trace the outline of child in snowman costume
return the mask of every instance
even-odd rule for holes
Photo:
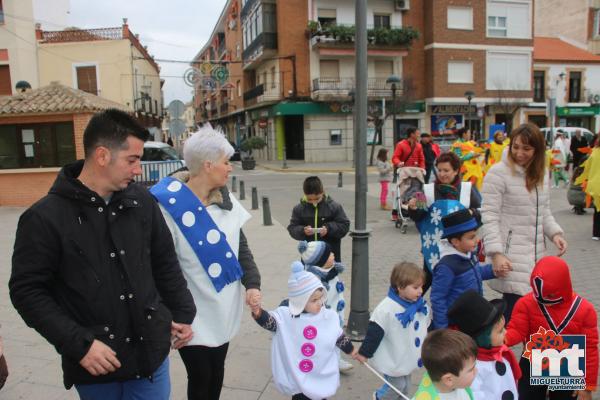
[[[514,400],[518,399],[517,383],[521,376],[521,371],[517,359],[511,350],[504,343],[506,333],[505,322],[503,315],[505,304],[500,298],[490,302],[474,290],[469,290],[462,294],[453,304],[449,311],[448,315],[451,327],[455,327],[462,332],[470,336],[476,341],[478,348],[476,365],[477,373],[471,386],[475,399],[504,400]]]
[[[336,312],[323,307],[327,292],[322,283],[314,274],[305,271],[301,262],[297,261],[291,265],[292,272],[288,282],[288,305],[283,305],[268,313],[258,305],[251,306],[252,316],[260,326],[274,333],[271,352],[271,360],[273,379],[277,390],[295,400],[319,400],[333,396],[339,387],[338,348],[348,354],[355,353],[350,339],[343,332]]]
[[[390,286],[387,297],[380,302],[373,312],[367,328],[366,336],[355,358],[364,363],[369,359],[372,366],[384,375],[386,379],[399,390],[404,393],[408,391],[410,383],[410,374],[423,366],[421,358],[421,346],[427,334],[427,329],[431,321],[431,314],[425,301],[422,296],[425,277],[423,269],[411,262],[402,262],[395,265],[392,271],[390,279]],[[401,397],[385,383],[373,395],[373,399],[380,400],[395,400]]]
[[[327,292],[327,297],[325,303],[326,307],[337,312],[340,320],[340,325],[343,329],[344,323],[344,318],[345,302],[343,294],[345,287],[338,275],[343,272],[345,268],[342,263],[335,261],[335,256],[330,247],[325,241],[311,241],[313,242],[302,241],[298,242],[298,249],[301,255],[301,259],[304,264],[307,271],[312,273],[320,279]],[[352,369],[353,365],[343,359],[340,354],[339,365],[340,372],[345,373]]]

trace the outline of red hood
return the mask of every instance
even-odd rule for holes
[[[539,260],[532,271],[530,279],[530,284],[533,290],[533,293],[537,301],[548,306],[563,303],[567,301],[569,305],[574,295],[570,276],[569,267],[563,259],[553,256],[547,256]]]

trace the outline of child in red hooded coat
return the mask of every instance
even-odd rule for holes
[[[571,391],[549,391],[549,399],[574,399],[575,394],[578,400],[586,400],[592,398],[591,392],[596,389],[598,374],[598,339],[597,314],[592,304],[573,291],[569,268],[563,259],[549,255],[539,260],[533,270],[530,279],[530,284],[533,290],[521,298],[516,304],[510,321],[508,325],[505,342],[509,347],[521,342],[525,345],[530,339],[531,335],[537,333],[540,327],[553,330],[557,335],[586,335],[586,340],[585,354],[586,358],[586,390],[575,393]],[[529,380],[530,363],[528,358],[522,358],[520,364],[523,375],[518,384],[519,400],[529,400],[546,399],[547,386],[531,386]]]

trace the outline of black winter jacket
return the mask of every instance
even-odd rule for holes
[[[293,208],[291,219],[287,229],[293,239],[310,241],[319,240],[328,243],[335,256],[336,261],[341,262],[341,240],[349,231],[350,222],[345,213],[341,205],[329,197],[325,195],[324,199],[315,206],[308,202],[304,198]],[[328,232],[326,236],[322,238],[318,233],[308,236],[304,234],[304,226],[309,226],[316,228],[325,226]]]
[[[79,161],[64,167],[47,195],[22,214],[19,220],[14,248],[12,272],[9,284],[11,300],[27,325],[34,328],[61,353],[65,388],[77,384],[104,383],[151,376],[169,354],[171,321],[190,324],[195,316],[195,306],[178,263],[170,233],[156,202],[144,187],[134,184],[121,191],[115,192],[107,205],[104,199],[77,180],[84,163]],[[114,350],[122,366],[112,374],[93,377],[78,363],[86,354],[94,339],[102,341]]]

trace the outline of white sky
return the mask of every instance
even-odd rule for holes
[[[42,23],[42,29],[53,30],[64,29],[63,24],[84,28],[118,27],[122,25],[122,18],[127,17],[130,31],[140,35],[141,44],[148,46],[149,53],[157,59],[191,60],[206,43],[219,17],[226,0],[70,0],[33,0],[36,19]],[[165,107],[171,100],[178,99],[186,102],[192,99],[192,88],[184,83],[182,76],[190,65],[162,62],[158,62],[161,68],[161,77],[166,80],[163,87],[165,98]]]

